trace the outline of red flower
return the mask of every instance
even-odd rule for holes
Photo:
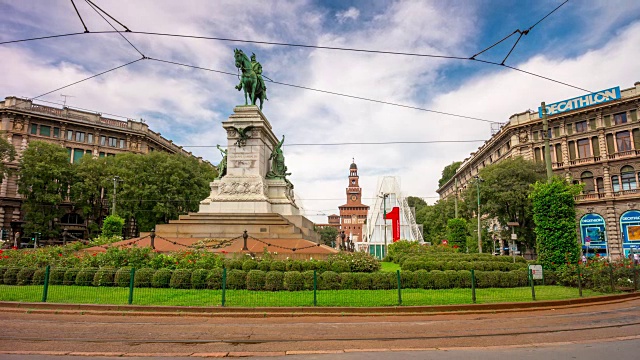
[[[95,253],[93,253],[92,256],[94,256],[94,257],[98,255]]]
[[[58,256],[61,257],[64,255],[61,253],[59,253]]]
[[[2,248],[1,250],[0,248],[0,254],[4,253],[3,252]]]
[[[19,248],[16,246],[12,246],[13,251],[14,250],[17,250]]]

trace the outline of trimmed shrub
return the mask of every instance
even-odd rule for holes
[[[172,277],[172,272],[170,269],[162,268],[163,269],[158,269],[154,274],[152,280],[152,287],[157,288],[168,288]]]
[[[372,280],[371,289],[392,289],[397,288],[397,274],[389,272],[376,272],[371,274],[371,282]]]
[[[246,283],[246,272],[239,270],[236,269],[232,270],[227,270],[227,283],[226,285],[227,289],[236,290],[245,289]]]
[[[232,259],[230,260],[229,260],[226,267],[229,269],[234,270],[241,270],[243,266],[243,261],[238,259]]]
[[[323,290],[337,290],[341,288],[341,283],[340,274],[332,271],[326,271],[318,276],[318,289]]]
[[[286,271],[286,265],[284,261],[280,261],[276,260],[271,262],[271,266],[270,271],[279,271],[283,272]]]
[[[78,273],[75,280],[75,284],[81,286],[91,286],[93,282],[97,269],[95,268],[82,268]]]
[[[340,274],[340,289],[347,290],[352,289],[356,289],[356,273],[344,272]]]
[[[406,289],[411,288],[418,288],[417,281],[417,276],[415,272],[409,271],[401,271],[401,282],[402,288]]]
[[[192,274],[191,270],[187,269],[176,269],[172,275],[169,283],[169,287],[175,289],[187,289],[191,287],[190,281]]]
[[[206,281],[207,288],[210,289],[217,290],[222,289],[222,283],[223,269],[219,268],[215,268],[210,271]]]
[[[429,272],[430,283],[433,285],[433,289],[447,289],[452,287],[450,284],[448,273],[445,270],[445,272],[437,270],[436,270]]]
[[[6,266],[0,266],[0,280],[4,281],[3,280],[4,274],[6,272],[7,268]]]
[[[246,290],[265,290],[265,282],[266,272],[259,270],[252,270],[248,272],[246,279]]]
[[[46,272],[46,268],[39,268],[41,269],[36,269],[33,275],[32,282],[33,285],[43,285],[44,283]]]
[[[325,261],[317,261],[315,269],[317,270],[318,274],[318,275],[326,271],[330,271],[331,267],[331,265],[329,262]]]
[[[64,280],[64,275],[68,269],[64,268],[55,267],[50,269],[49,284],[52,285],[62,285]]]
[[[17,285],[30,285],[32,281],[33,275],[35,271],[35,269],[31,268],[22,268],[17,274]]]
[[[372,289],[373,284],[371,274],[369,273],[351,273],[354,275],[355,283],[355,288],[351,288],[353,289],[362,290],[368,290]]]
[[[265,260],[259,261],[257,269],[265,272],[270,271],[271,267],[271,261]]]
[[[203,269],[197,269],[192,272],[190,282],[191,284],[191,288],[196,289],[205,289],[207,285],[207,279],[209,275],[209,270]]]
[[[429,276],[430,272],[429,272],[425,270],[418,270],[414,272],[414,275],[416,280],[415,284],[416,288],[429,289],[434,289],[434,284],[431,277]]]
[[[298,271],[298,272],[302,271],[303,267],[303,265],[302,267],[303,262],[299,260],[295,260],[290,263],[290,268],[287,270],[290,271]]]
[[[266,273],[265,282],[265,290],[270,291],[279,291],[284,289],[284,272],[278,271],[271,271]]]
[[[75,280],[77,275],[81,269],[77,268],[70,268],[69,270],[68,268],[64,275],[63,282],[64,285],[73,285],[75,284]]]
[[[331,271],[338,273],[350,272],[351,271],[350,264],[345,261],[340,260],[332,262],[331,267]]]
[[[116,271],[115,268],[109,267],[105,267],[98,269],[94,276],[93,281],[93,286],[114,286],[114,280]]]
[[[135,271],[134,280],[134,287],[151,287],[154,274],[155,274],[156,270],[151,268],[142,268]]]
[[[302,273],[304,288],[306,290],[313,290],[314,284],[314,270],[307,270],[309,271],[305,271]]]
[[[284,288],[289,291],[299,291],[304,289],[304,279],[302,274],[298,271],[289,271],[284,274]]]
[[[131,267],[122,267],[115,272],[114,281],[115,285],[119,287],[128,287],[130,286],[131,274]]]
[[[16,285],[17,283],[17,274],[19,273],[20,269],[21,268],[11,267],[6,270],[4,274],[3,279],[5,285]]]
[[[302,270],[300,271],[304,271],[315,270],[317,262],[312,260],[313,261],[305,261],[301,262],[302,268]]]
[[[258,262],[252,259],[249,259],[244,261],[242,266],[242,270],[249,272],[249,271],[254,270],[258,268]]]

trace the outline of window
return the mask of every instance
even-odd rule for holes
[[[30,134],[31,132],[31,134],[36,135],[37,133],[37,124],[31,124]]]
[[[581,139],[577,141],[578,151],[578,157],[582,159],[585,158],[591,157],[590,144],[590,143],[589,139]]]
[[[90,155],[92,155],[92,150],[87,150],[86,149],[85,154]]]
[[[587,126],[587,122],[586,120],[584,121],[576,122],[575,125],[576,129],[576,133],[579,133],[587,131],[588,127]]]
[[[117,145],[117,138],[113,137],[109,137],[109,141],[108,145],[111,147],[116,147]]]
[[[625,113],[620,113],[618,114],[614,114],[614,124],[617,125],[627,123],[627,114]]]
[[[615,175],[611,177],[612,186],[613,192],[618,192],[620,191],[619,178],[617,175]]]
[[[73,140],[73,131],[71,130],[67,130],[67,140]]]
[[[106,136],[100,136],[100,144],[101,146],[105,146],[106,144]]]
[[[594,192],[594,181],[592,172],[588,171],[586,171],[581,174],[581,181],[584,185],[584,193],[588,194]]]
[[[602,177],[600,177],[596,179],[596,184],[598,194],[599,193],[604,193],[604,182]]]
[[[74,149],[73,154],[73,163],[78,163],[80,160],[84,155],[84,150],[82,149]]]
[[[100,152],[99,155],[100,158],[105,157],[105,153],[104,152]]]
[[[637,185],[635,175],[635,171],[633,167],[626,165],[628,166],[624,166],[621,170],[621,180],[622,190],[633,190],[637,188]]]
[[[53,130],[53,137],[58,138],[60,135],[60,129],[58,127],[54,127]]]
[[[93,144],[94,143],[94,139],[93,136],[95,136],[91,133],[88,133],[87,136],[87,141],[89,144]]]
[[[51,137],[51,127],[49,126],[42,126],[41,124],[40,129],[40,135],[49,137],[50,135]]]
[[[120,148],[124,149],[125,147],[125,139],[119,139],[119,148]]]
[[[561,144],[556,144],[555,147],[556,160],[558,163],[562,163],[563,162],[562,155]]]
[[[501,155],[501,149],[498,149],[497,152],[497,156],[500,157]]]
[[[85,140],[85,133],[83,132],[78,132],[80,131],[76,132],[75,140],[78,142],[84,142]]]
[[[618,152],[630,151],[632,149],[631,144],[631,140],[629,131],[624,131],[616,133],[616,141],[617,147]]]

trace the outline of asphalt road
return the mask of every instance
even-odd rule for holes
[[[484,312],[471,314],[459,313],[430,315],[380,316],[301,316],[254,318],[201,314],[197,316],[129,316],[40,313],[0,309],[0,358],[51,359],[65,358],[80,359],[84,356],[106,355],[112,358],[122,356],[182,358],[209,355],[228,356],[246,356],[294,359],[445,359],[494,359],[504,355],[520,359],[539,358],[552,359],[551,354],[564,354],[563,359],[572,358],[575,352],[580,359],[591,359],[594,354],[606,354],[610,351],[620,351],[619,359],[640,358],[632,352],[640,350],[640,299],[606,304],[542,310],[521,310],[503,313]],[[47,357],[38,357],[41,352],[50,352]],[[75,356],[54,356],[71,353]],[[7,352],[22,352],[12,355]]]

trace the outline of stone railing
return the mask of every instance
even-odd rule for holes
[[[606,197],[606,193],[600,193],[592,192],[590,193],[584,194],[580,194],[576,196],[575,195],[573,200],[578,201],[598,200]]]
[[[127,128],[128,127],[127,122],[118,120],[101,117],[100,116],[100,121],[102,124],[114,126],[123,128]]]
[[[640,190],[638,189],[631,189],[627,190],[623,190],[616,192],[613,193],[614,197],[617,197],[629,195],[635,195],[639,193],[640,193]]]
[[[614,159],[628,157],[633,156],[640,155],[640,151],[636,150],[627,150],[629,151],[624,151],[608,155],[608,159]]]

